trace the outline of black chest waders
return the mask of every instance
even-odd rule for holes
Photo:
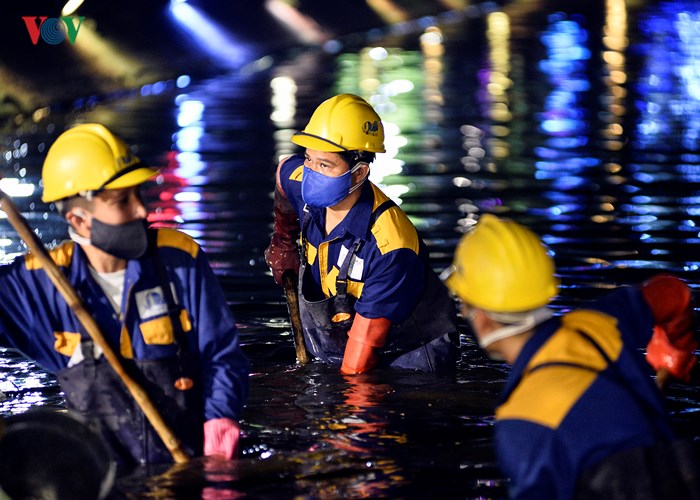
[[[665,418],[650,402],[639,395],[636,387],[632,386],[622,375],[617,367],[598,343],[589,335],[580,330],[579,333],[596,348],[611,369],[608,376],[613,380],[629,390],[648,417],[656,439],[652,446],[639,446],[623,450],[605,458],[600,462],[582,473],[578,480],[574,500],[609,499],[661,500],[676,499],[700,500],[700,453],[696,444],[689,439],[671,439],[653,423],[660,418]]]

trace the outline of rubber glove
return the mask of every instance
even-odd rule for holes
[[[240,428],[237,422],[231,419],[225,418],[210,419],[204,423],[204,456],[212,456],[216,455],[228,460],[238,456],[238,446],[240,434]]]
[[[299,220],[290,203],[280,188],[277,185],[275,189],[273,210],[275,215],[273,231],[270,244],[264,252],[265,260],[272,272],[274,279],[278,285],[283,286],[282,277],[285,271],[292,270],[296,276],[299,272],[300,262],[299,250],[297,242],[300,232]]]
[[[341,373],[347,375],[353,375],[365,372],[372,368],[377,364],[377,360],[374,350],[384,346],[391,325],[391,321],[385,318],[375,318],[371,319],[363,317],[359,314],[355,314],[355,318],[348,334],[348,338],[341,367]]]
[[[664,370],[677,379],[688,381],[690,377],[690,373],[697,361],[693,353],[699,347],[694,335],[694,315],[692,294],[688,286],[679,278],[669,275],[658,275],[645,282],[642,286],[642,293],[652,312],[655,323],[653,335],[647,347],[647,361],[657,372]]]

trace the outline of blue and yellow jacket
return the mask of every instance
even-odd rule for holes
[[[307,228],[305,252],[316,286],[318,295],[307,300],[319,300],[336,295],[336,280],[341,265],[348,251],[358,238],[363,241],[356,253],[356,259],[349,273],[347,290],[349,294],[358,299],[354,310],[366,318],[386,318],[395,323],[401,323],[411,314],[425,288],[425,268],[429,265],[427,249],[406,214],[397,206],[391,204],[389,199],[375,184],[365,181],[359,200],[343,220],[328,236],[324,237],[325,219],[325,209],[308,208],[311,221]],[[303,169],[303,156],[293,156],[282,165],[279,173],[280,185],[301,221],[305,216],[303,200],[301,194],[301,181]]]
[[[168,273],[176,300],[182,308],[180,318],[190,352],[194,353],[201,370],[197,382],[203,393],[204,420],[224,417],[238,420],[247,397],[249,364],[239,346],[239,335],[234,319],[206,257],[196,242],[184,233],[169,229],[159,229],[157,237],[157,245]],[[49,252],[51,257],[64,272],[94,318],[109,343],[125,360],[154,361],[174,358],[176,351],[172,324],[163,297],[157,272],[148,254],[127,264],[121,313],[117,314],[102,290],[89,273],[87,258],[80,247],[72,242],[66,242]],[[66,369],[70,359],[81,340],[82,327],[73,312],[42,269],[39,260],[30,253],[9,265],[0,267],[0,344],[16,348],[51,372],[58,373]]]
[[[497,455],[505,476],[511,479],[512,498],[569,499],[573,497],[577,480],[581,473],[619,451],[672,439],[672,433],[669,418],[664,409],[663,399],[652,378],[652,370],[645,360],[642,350],[649,342],[653,328],[652,314],[638,289],[623,286],[589,307],[554,318],[540,325],[525,346],[514,364],[497,411],[495,428]]]

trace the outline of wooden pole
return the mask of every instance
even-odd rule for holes
[[[32,253],[40,262],[54,285],[58,290],[92,339],[102,350],[105,357],[133,397],[172,455],[175,462],[184,463],[189,461],[189,457],[183,449],[179,440],[168,427],[144,390],[125,370],[120,360],[106,340],[99,327],[66,277],[51,258],[48,252],[37,236],[31,229],[26,221],[7,194],[0,190],[0,205],[7,215],[8,219]]]
[[[309,363],[310,359],[305,343],[301,321],[299,307],[297,285],[295,274],[291,271],[286,271],[282,277],[291,323],[296,351],[297,362],[302,365]]]

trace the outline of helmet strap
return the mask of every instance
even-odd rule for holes
[[[365,162],[357,162],[354,167],[352,167],[350,171],[349,171],[351,175],[360,168],[361,165],[368,165],[368,172],[362,180],[355,185],[351,187],[347,194],[349,194],[360,188],[362,186],[369,176],[369,165]]]
[[[489,333],[478,339],[480,347],[485,349],[492,344],[498,341],[527,332],[553,316],[553,311],[547,307],[543,307],[524,313],[501,313],[487,312],[487,315],[492,319],[499,322],[507,321],[508,324]]]
[[[91,240],[78,234],[73,227],[69,225],[68,229],[68,233],[71,240],[80,245],[86,246],[91,244]]]

